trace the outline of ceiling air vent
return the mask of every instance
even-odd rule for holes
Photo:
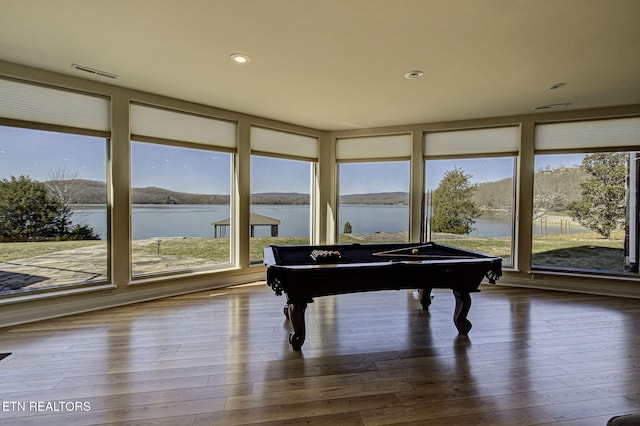
[[[89,73],[97,76],[104,77],[112,79],[117,79],[118,75],[95,69],[81,65],[76,64],[72,64],[71,68],[81,71]]]
[[[540,110],[542,110],[560,108],[566,107],[570,105],[570,103],[558,103],[556,104],[551,104],[535,106],[531,109],[535,111]]]

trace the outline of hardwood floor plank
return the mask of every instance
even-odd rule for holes
[[[621,413],[640,412],[640,403],[623,396],[614,396],[612,397],[600,398],[574,402],[566,403],[545,405],[542,409],[553,417],[557,421],[579,420],[580,419],[598,416],[613,416]]]
[[[285,401],[289,404],[313,402],[319,400],[324,400],[335,399],[352,396],[357,397],[385,394],[394,394],[414,389],[408,381],[395,380],[362,383],[338,386],[324,387],[326,388],[317,387],[306,389],[284,390],[287,388],[282,389],[278,392],[272,392],[265,394],[257,394],[228,397],[224,410],[244,410],[280,404]]]
[[[104,410],[93,410],[85,412],[74,412],[55,414],[47,414],[28,417],[20,417],[11,419],[12,425],[35,424],[56,424],[72,426],[94,425],[111,423],[124,424],[131,422],[155,419],[160,418],[193,415],[219,411],[224,404],[224,397],[206,400],[182,401],[166,404],[154,404],[143,406],[134,406],[120,407]]]
[[[325,415],[310,417],[304,417],[293,419],[288,419],[284,421],[263,422],[251,423],[255,426],[272,426],[289,425],[293,426],[297,425],[314,426],[339,425],[351,425],[355,426],[364,424],[359,413],[357,412],[348,412],[346,413],[342,413],[331,415]]]
[[[27,393],[23,392],[10,393],[9,397],[17,401],[49,401],[53,397],[58,400],[71,401],[86,400],[93,397],[133,394],[144,392],[167,390],[197,388],[206,387],[208,377],[193,377],[164,380],[134,381],[118,383],[113,385],[95,385],[58,388],[43,391],[41,390]]]
[[[484,415],[504,410],[527,409],[537,407],[547,402],[535,392],[520,392],[506,395],[494,396],[484,396],[480,398],[469,398],[449,399],[432,402],[412,403],[413,398],[405,401],[400,398],[400,405],[370,410],[362,413],[363,419],[366,425],[380,425],[391,424],[399,420],[413,422],[419,422],[436,419],[466,415]]]
[[[561,404],[574,402],[594,400],[609,397],[614,397],[630,395],[636,392],[640,391],[640,383],[630,378],[630,380],[623,382],[612,383],[569,388],[559,388],[541,391],[539,393],[551,402],[555,404]]]
[[[526,408],[510,410],[493,411],[489,413],[480,413],[472,415],[467,415],[442,417],[431,419],[424,419],[417,421],[402,422],[394,423],[395,425],[412,426],[433,426],[456,425],[492,426],[497,425],[515,425],[519,426],[536,425],[551,423],[555,424],[554,419],[538,407]],[[607,422],[598,424],[602,426]]]
[[[244,425],[263,422],[280,422],[284,423],[303,418],[342,414],[351,414],[367,410],[377,407],[388,407],[399,403],[392,393],[387,394],[373,395],[359,397],[351,397],[332,399],[321,399],[311,402],[289,404],[282,400],[282,404],[253,408],[249,410],[230,410],[222,412],[205,414],[197,416],[193,426],[216,425]]]

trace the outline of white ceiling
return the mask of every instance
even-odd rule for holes
[[[441,121],[530,113],[535,105],[570,102],[569,110],[640,103],[640,0],[107,0],[0,0],[0,59],[246,113],[325,130],[334,130]],[[119,75],[116,82],[71,69],[72,62]],[[249,54],[252,62],[239,66],[228,59],[234,51]],[[424,77],[410,81],[402,76],[412,70],[424,70]],[[550,85],[565,81],[565,88],[550,90]]]

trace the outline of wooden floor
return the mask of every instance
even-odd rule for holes
[[[429,313],[422,311],[413,291],[392,291],[319,298],[307,308],[307,340],[300,353],[292,351],[287,341],[288,325],[282,313],[283,297],[278,297],[263,283],[210,291],[30,324],[0,330],[0,353],[12,352],[0,362],[0,424],[69,425],[109,424],[202,425],[261,424],[371,425],[390,424],[450,425],[603,425],[614,415],[640,411],[640,300],[482,285],[482,292],[474,295],[469,318],[474,325],[468,338],[458,336],[452,321],[454,299],[449,290],[437,290]]]

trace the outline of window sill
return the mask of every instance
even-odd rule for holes
[[[81,287],[65,288],[59,288],[47,290],[43,290],[38,292],[31,292],[11,293],[0,295],[0,306],[16,303],[20,303],[57,297],[61,297],[87,293],[101,291],[109,291],[115,289],[115,285],[106,283],[99,285],[86,285]]]

